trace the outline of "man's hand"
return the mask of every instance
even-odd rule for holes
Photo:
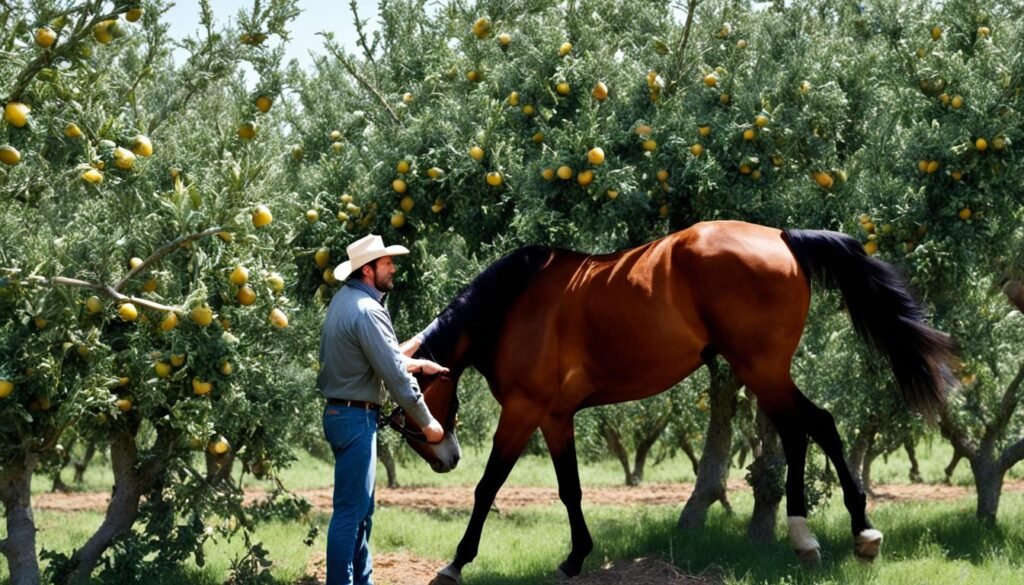
[[[407,371],[411,373],[421,373],[425,375],[432,375],[449,372],[448,368],[429,360],[421,359],[411,359],[407,361]]]
[[[429,424],[422,429],[424,435],[428,443],[439,443],[444,437],[444,431],[440,424],[436,420],[432,418]]]
[[[408,357],[412,357],[421,345],[421,339],[417,336],[415,336],[401,343],[399,346],[399,351]]]

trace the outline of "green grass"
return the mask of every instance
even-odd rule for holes
[[[1004,493],[997,527],[982,526],[974,518],[974,498],[938,503],[878,503],[871,516],[887,537],[882,560],[871,567],[858,564],[852,557],[847,515],[838,496],[811,516],[812,527],[823,544],[824,565],[819,571],[805,571],[796,564],[786,542],[781,512],[777,544],[765,548],[748,543],[745,532],[753,497],[745,491],[730,495],[737,514],[731,517],[714,508],[704,529],[684,534],[675,528],[680,506],[586,506],[585,511],[596,545],[585,569],[595,569],[605,560],[654,555],[674,562],[683,572],[716,575],[728,584],[793,583],[861,583],[907,585],[950,583],[1024,583],[1024,494]],[[568,552],[568,528],[563,507],[556,505],[512,510],[489,517],[477,560],[466,568],[466,578],[471,585],[519,585],[548,582],[553,570]],[[372,547],[377,552],[405,550],[444,563],[451,557],[468,521],[468,511],[440,509],[428,512],[378,506]],[[272,522],[260,525],[255,536],[269,548],[278,583],[294,583],[303,573],[310,555],[325,548],[323,533],[330,516],[318,512],[309,520],[322,530],[311,550],[302,544],[309,522]],[[83,543],[103,519],[100,512],[65,513],[37,511],[39,546],[67,553]],[[241,536],[230,540],[220,538],[207,544],[207,564],[201,568],[189,562],[178,570],[146,579],[160,585],[224,583],[232,559],[243,553]],[[399,479],[404,486],[439,486],[472,485],[479,479],[488,453],[467,449],[458,469],[448,474],[436,475],[420,459],[409,458],[400,464]],[[293,490],[332,486],[333,467],[304,453],[292,467],[281,472],[282,482]],[[523,457],[507,483],[522,486],[552,486],[556,483],[549,458]],[[925,481],[939,482],[951,453],[947,444],[937,441],[917,448]],[[622,485],[622,472],[617,463],[611,460],[580,466],[584,488]],[[694,481],[688,461],[676,458],[647,468],[647,482]],[[901,451],[873,467],[874,480],[880,483],[907,483],[908,462]],[[83,489],[108,491],[112,480],[107,464],[98,461],[87,473]],[[972,485],[968,466],[962,461],[953,483]],[[48,491],[51,480],[38,476],[33,485],[34,492]],[[0,558],[0,583],[6,583],[6,563]],[[733,468],[731,478],[741,479],[746,471]],[[1019,465],[1009,476],[1024,477]],[[383,482],[384,470],[379,468],[379,483]],[[261,485],[250,477],[246,485]]]

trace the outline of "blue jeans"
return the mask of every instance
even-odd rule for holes
[[[323,418],[324,431],[335,457],[335,470],[333,504],[333,512],[327,534],[326,585],[372,585],[372,560],[368,545],[372,527],[376,462],[376,436],[378,421],[378,411],[354,407],[326,405]]]

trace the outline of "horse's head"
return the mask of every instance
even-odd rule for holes
[[[433,416],[443,427],[445,434],[441,442],[434,444],[428,443],[419,426],[399,407],[392,412],[388,420],[389,425],[404,437],[407,444],[429,464],[435,472],[444,473],[455,468],[461,456],[461,452],[456,433],[457,412],[459,404],[456,390],[457,380],[444,374],[432,376],[415,376],[423,393],[425,403]]]

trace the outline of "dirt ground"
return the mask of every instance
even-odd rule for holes
[[[693,485],[688,483],[653,483],[635,487],[583,487],[584,505],[682,505],[692,492]],[[467,509],[472,508],[474,485],[439,488],[403,488],[391,489],[378,487],[376,494],[377,505],[425,509]],[[949,501],[971,497],[975,491],[971,487],[936,484],[875,485],[871,502]],[[92,493],[44,493],[34,497],[34,508],[59,511],[103,510],[109,501],[109,493],[96,492]],[[504,486],[498,494],[494,507],[503,510],[532,506],[544,506],[559,503],[557,488]],[[331,505],[331,490],[327,488],[310,490],[301,490],[296,493],[306,498],[318,509],[329,510]],[[1004,485],[1004,492],[1024,492],[1024,480],[1008,480]],[[733,480],[728,483],[729,491],[749,491],[749,486],[742,480]],[[264,498],[265,492],[253,490],[246,493],[246,501],[251,502]]]

